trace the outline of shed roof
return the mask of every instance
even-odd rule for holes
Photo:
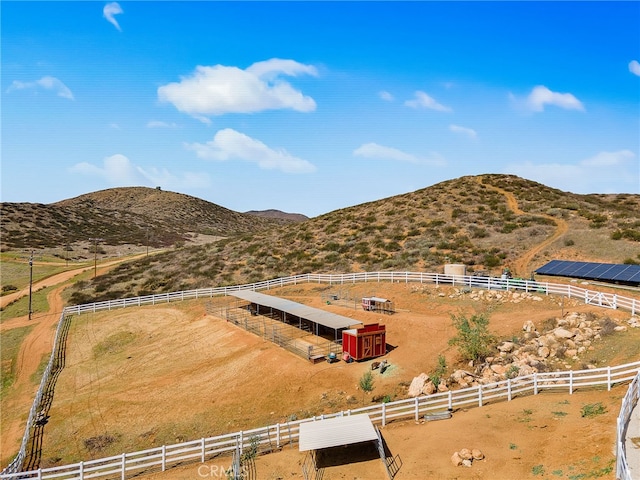
[[[230,295],[250,302],[269,307],[300,317],[332,329],[341,329],[356,325],[361,325],[362,322],[346,317],[328,312],[301,304],[293,301],[264,294],[249,290],[241,290],[234,292],[230,292]]]
[[[368,414],[357,414],[348,416],[338,417],[317,421],[308,422],[300,424],[299,437],[299,451],[317,450],[327,448],[369,441],[378,440],[377,434]]]
[[[385,303],[389,301],[388,299],[379,297],[371,296],[373,297],[363,297],[363,299],[367,299],[380,303]]]

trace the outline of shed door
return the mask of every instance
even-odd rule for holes
[[[363,347],[362,358],[374,357],[372,346],[373,348],[372,336],[368,335],[363,337],[362,338],[362,345]]]

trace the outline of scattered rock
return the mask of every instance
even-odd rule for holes
[[[418,377],[414,377],[409,387],[408,394],[411,397],[415,397],[419,396],[423,394],[423,390],[427,381],[429,381],[429,377],[426,373],[421,373]]]
[[[472,452],[473,461],[474,460],[482,460],[485,458],[483,453],[481,450],[477,449],[473,449]]]
[[[454,466],[458,466],[471,467],[474,461],[483,460],[485,457],[481,450],[477,449],[472,449],[464,448],[459,451],[455,452],[451,457],[451,461]]]
[[[575,333],[565,329],[561,327],[557,327],[553,332],[554,336],[559,339],[567,339],[571,338],[575,336]]]
[[[458,452],[454,452],[454,453],[451,457],[451,461],[454,466],[461,466],[463,461]]]

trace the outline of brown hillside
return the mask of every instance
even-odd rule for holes
[[[529,277],[535,268],[554,258],[618,263],[639,261],[640,195],[578,195],[550,188],[538,183],[507,175],[484,175],[451,180],[413,192],[339,210],[302,222],[227,239],[214,243],[181,249],[121,266],[109,275],[79,286],[71,300],[75,303],[114,298],[126,291],[132,296],[194,288],[243,283],[302,273],[395,270],[441,271],[444,263],[464,263],[470,272],[499,273],[508,266],[516,276]]]
[[[100,238],[101,245],[150,245],[154,247],[170,246],[189,240],[195,234],[218,236],[229,236],[259,231],[284,224],[286,220],[261,217],[240,213],[191,196],[144,187],[107,189],[51,204],[11,203],[1,203],[0,208],[2,219],[2,250],[15,249],[67,248],[71,251],[79,250],[78,244],[91,243],[91,238]]]

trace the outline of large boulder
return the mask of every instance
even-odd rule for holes
[[[559,339],[567,339],[575,337],[575,333],[564,328],[560,327],[557,327],[553,332],[554,336]]]
[[[414,377],[409,387],[408,395],[411,397],[416,397],[422,395],[425,384],[429,381],[429,377],[426,373],[421,373],[418,377]]]

